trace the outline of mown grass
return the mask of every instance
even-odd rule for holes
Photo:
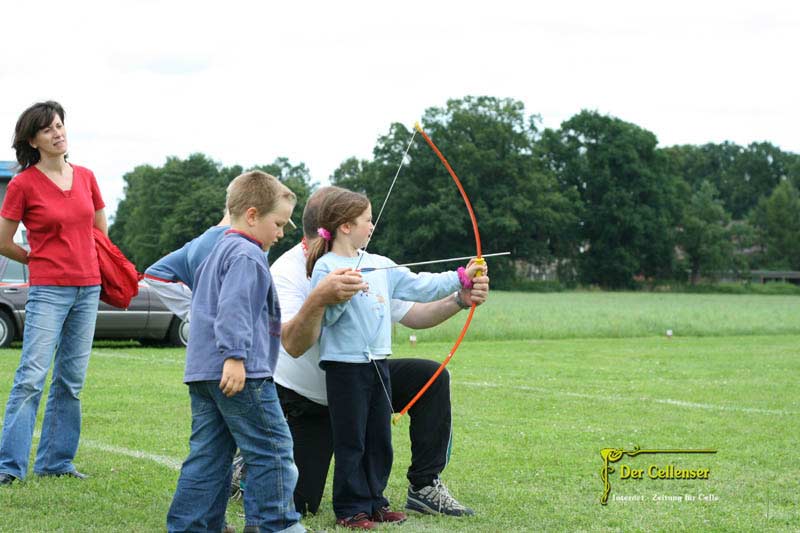
[[[796,387],[800,368],[800,333],[725,336],[728,319],[723,315],[714,330],[714,318],[704,317],[706,336],[677,335],[669,339],[658,333],[637,337],[599,338],[589,323],[569,330],[585,332],[586,338],[537,339],[533,327],[525,340],[475,340],[472,331],[451,364],[455,449],[444,478],[453,493],[478,513],[468,520],[414,515],[405,525],[385,531],[789,531],[800,530],[800,466],[796,460],[800,420],[800,393]],[[84,395],[84,431],[76,465],[93,476],[84,483],[69,479],[29,480],[0,492],[0,531],[163,531],[164,522],[177,476],[177,465],[186,455],[190,419],[187,388],[181,384],[183,350],[106,345],[95,348]],[[598,503],[602,492],[600,448],[610,447],[630,449],[637,445],[643,448],[715,448],[718,453],[704,456],[665,455],[622,459],[611,477],[612,495],[642,495],[646,501]],[[644,469],[651,464],[712,469],[709,481],[620,480],[618,471],[621,464]],[[394,505],[403,505],[406,487],[405,471],[409,463],[408,418],[394,429],[395,463],[387,493]],[[395,355],[441,358],[451,343],[421,340],[414,348],[398,336]],[[20,350],[0,350],[0,399],[6,400]],[[618,314],[619,296],[595,293],[580,295],[597,313]],[[304,521],[310,528],[334,530],[329,486],[319,515]],[[539,295],[494,295],[494,301],[540,310]],[[718,501],[652,501],[654,495],[714,494]],[[759,297],[738,309],[755,321],[772,300]],[[497,317],[488,303],[476,319],[504,329],[507,314]],[[706,296],[693,296],[678,314],[685,323]],[[230,505],[229,520],[242,530],[241,504]],[[631,300],[629,305],[653,308],[644,298]]]
[[[493,292],[488,301],[477,309],[468,334],[470,340],[503,340],[648,337],[665,335],[667,330],[672,330],[674,336],[723,336],[800,334],[800,296],[788,296],[650,293],[632,292],[581,292],[547,293]],[[457,317],[435,328],[415,331],[398,326],[395,340],[407,340],[412,333],[421,341],[445,341],[455,339],[466,318],[466,312],[461,312],[461,318]]]

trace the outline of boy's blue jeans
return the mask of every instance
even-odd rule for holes
[[[247,467],[247,488],[244,501],[248,525],[257,525],[262,532],[302,532],[306,530],[299,523],[300,515],[294,509],[293,494],[298,474],[293,460],[291,434],[280,407],[275,386],[271,379],[248,379],[243,390],[229,399],[219,388],[219,381],[189,382],[192,416],[192,426],[189,455],[183,464],[174,497],[167,516],[168,531],[221,531],[225,523],[225,514],[230,488],[228,482],[231,462],[238,445]]]
[[[73,459],[78,447],[81,425],[80,393],[86,376],[97,314],[100,286],[35,286],[30,287],[26,310],[26,317],[21,358],[6,407],[0,449],[0,472],[22,479],[26,477],[37,411],[50,364],[55,360],[52,377],[34,469],[36,474],[58,474],[74,471]]]

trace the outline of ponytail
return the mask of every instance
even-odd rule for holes
[[[330,250],[330,242],[322,238],[319,238],[312,241],[308,249],[308,253],[306,265],[307,278],[311,278],[315,264],[320,258]]]

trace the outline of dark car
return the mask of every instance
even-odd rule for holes
[[[182,320],[169,311],[145,283],[140,282],[138,294],[127,309],[119,309],[100,302],[95,331],[95,339],[134,339],[146,342],[166,342],[179,346],[185,346],[188,342],[188,322]],[[0,257],[0,347],[7,347],[11,342],[22,338],[25,316],[25,308],[28,292],[28,271],[27,266],[4,257]]]

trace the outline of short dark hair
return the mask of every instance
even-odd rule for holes
[[[65,115],[63,108],[58,102],[51,101],[37,103],[31,106],[21,114],[16,124],[14,139],[12,146],[16,153],[16,157],[20,170],[24,170],[38,163],[41,157],[39,150],[32,147],[30,142],[40,130],[49,126],[57,114],[64,123]]]

